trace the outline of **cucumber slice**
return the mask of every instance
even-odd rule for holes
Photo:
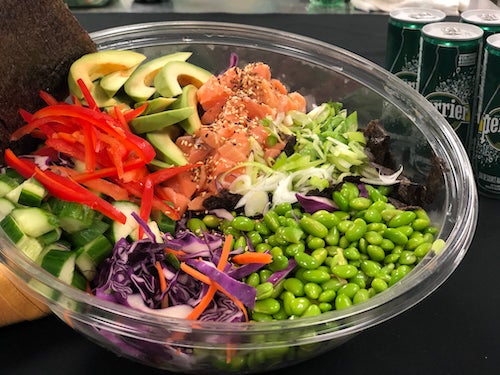
[[[34,178],[29,178],[23,182],[18,186],[4,196],[13,202],[26,206],[39,207],[47,194],[46,189]]]
[[[0,227],[3,229],[7,236],[11,239],[13,243],[17,245],[21,240],[22,238],[26,236],[22,229],[21,229],[19,225],[12,215],[8,214],[0,223]]]
[[[43,244],[41,245],[48,245],[60,240],[62,235],[62,229],[59,227],[56,228],[36,238]]]
[[[127,218],[124,224],[117,222],[113,222],[111,229],[110,237],[113,243],[117,242],[123,238],[127,238],[133,232],[138,230],[139,224],[136,219],[132,215],[133,212],[139,215],[140,209],[138,205],[132,202],[126,201],[116,201],[112,204],[124,214]]]
[[[102,233],[93,240],[84,246],[76,250],[77,255],[76,262],[77,267],[87,280],[92,280],[96,275],[96,270],[98,265],[112,253],[113,245]]]
[[[76,253],[65,249],[62,247],[50,247],[43,251],[37,259],[37,261],[41,267],[56,277],[69,284],[73,283],[73,279],[75,267]]]
[[[153,234],[156,241],[156,242],[160,243],[163,242],[162,235],[157,222],[155,221],[150,221],[149,223],[148,221],[148,226]],[[135,230],[131,232],[129,236],[131,240],[135,241],[139,240],[138,235],[138,230]]]
[[[32,237],[38,237],[57,228],[59,225],[59,220],[55,215],[47,211],[37,207],[23,207],[19,208],[15,208],[9,215],[13,217],[18,224],[23,233]]]
[[[90,207],[77,202],[72,202],[60,200],[55,198],[50,198],[49,205],[52,211],[59,219],[61,228],[68,233],[73,233],[89,227],[93,224],[96,214]]]
[[[18,181],[16,179],[5,174],[0,174],[0,197],[4,197],[6,194],[10,192],[16,188],[20,185]]]
[[[22,228],[14,217],[10,213],[0,222],[0,226],[4,231],[5,233],[20,250],[26,255],[33,260],[36,260],[42,251],[43,247],[41,243],[36,239],[32,237],[25,234]]]
[[[67,238],[76,248],[81,247],[90,242],[100,235],[105,233],[110,227],[110,224],[102,220],[95,220],[93,224],[89,228],[85,228],[79,231],[73,233],[67,234]]]
[[[4,218],[6,216],[15,208],[15,204],[9,200],[5,198],[0,198],[0,220]]]

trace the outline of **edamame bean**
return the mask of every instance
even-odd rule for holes
[[[324,225],[311,217],[307,217],[305,216],[300,219],[300,225],[303,230],[307,233],[312,235],[316,237],[323,238],[328,234],[328,228]]]
[[[303,278],[308,282],[312,282],[320,284],[329,280],[330,276],[328,272],[323,270],[318,269],[315,269],[311,270],[305,270],[302,275]]]
[[[322,292],[322,290],[321,286],[314,282],[309,282],[304,285],[304,290],[305,296],[306,296],[311,299],[314,300],[318,299]]]
[[[345,294],[340,294],[342,295],[337,295],[337,297],[335,299],[335,306],[336,310],[339,310],[344,309],[349,307],[353,304],[350,298]]]
[[[254,230],[255,226],[255,224],[253,220],[247,217],[243,216],[236,216],[231,222],[231,226],[236,229],[241,231],[248,232]]]
[[[369,198],[361,197],[356,197],[349,201],[349,205],[352,210],[359,211],[365,210],[369,208],[372,203],[372,202]]]
[[[256,300],[261,300],[269,298],[273,293],[273,284],[270,282],[264,282],[255,286],[256,292]]]
[[[349,282],[341,287],[337,292],[337,299],[338,297],[338,296],[344,294],[348,296],[352,299],[358,290],[360,290],[360,288],[357,284]]]
[[[304,283],[300,280],[298,278],[292,277],[285,279],[285,280],[283,284],[284,289],[289,292],[292,293],[294,297],[299,297],[304,295]]]
[[[401,252],[399,260],[399,263],[405,265],[409,265],[414,264],[417,260],[417,258],[413,252],[406,250],[405,250]]]
[[[378,262],[383,261],[386,255],[384,250],[379,246],[371,244],[367,246],[367,253],[371,259]]]
[[[274,211],[280,216],[283,216],[288,212],[292,210],[292,204],[288,202],[283,202],[278,204],[274,207]]]
[[[285,254],[289,257],[293,257],[300,252],[304,252],[305,251],[305,247],[304,243],[300,242],[301,243],[293,243],[289,245],[285,248]]]
[[[334,191],[332,195],[332,198],[335,203],[340,210],[345,212],[349,211],[349,200],[339,191]]]
[[[281,305],[278,300],[277,300],[273,298],[265,298],[267,299],[258,300],[255,302],[254,309],[253,307],[254,312],[266,314],[271,315],[276,313],[280,310],[281,306]]]
[[[330,229],[336,226],[340,221],[334,214],[326,210],[318,210],[311,215],[312,218],[318,221],[323,224],[323,225],[329,229]]]
[[[326,289],[328,290],[323,290],[317,298],[319,302],[331,302],[335,299],[336,295],[336,294],[335,290],[331,289]]]
[[[207,230],[207,227],[205,223],[201,219],[197,218],[190,218],[186,223],[187,228],[192,232],[199,236],[200,235],[204,232],[208,231]]]
[[[309,254],[305,253],[306,252],[302,252],[295,255],[294,258],[298,265],[303,268],[309,270],[316,269],[319,265],[319,264],[318,260]]]
[[[307,309],[311,304],[310,300],[304,297],[298,297],[290,301],[290,308],[292,312],[293,315],[296,315],[301,316]]]
[[[365,235],[367,229],[367,225],[365,221],[360,218],[356,218],[353,222],[352,226],[345,232],[345,237],[349,242],[353,242],[357,241]]]
[[[275,211],[271,210],[267,212],[263,215],[263,220],[266,226],[270,231],[275,232],[280,227],[279,216]]]
[[[387,226],[393,228],[408,225],[413,222],[416,218],[416,216],[415,212],[411,211],[403,211],[398,213],[391,218],[387,224]]]
[[[331,272],[338,277],[342,278],[343,279],[348,279],[355,276],[357,274],[358,270],[356,267],[350,264],[337,264],[331,267]]]
[[[423,257],[428,253],[432,246],[432,244],[428,242],[423,242],[423,243],[416,247],[414,251],[414,255],[419,258],[421,258]]]
[[[304,312],[302,315],[303,317],[312,316],[316,316],[321,314],[322,312],[319,306],[315,304],[311,304]]]
[[[364,236],[364,237],[370,244],[375,245],[379,245],[383,242],[384,238],[383,237],[379,232],[373,231],[367,231]]]
[[[369,299],[370,297],[368,290],[363,288],[357,291],[352,300],[353,304],[358,304],[365,301]]]
[[[380,223],[382,220],[382,216],[379,210],[371,206],[367,209],[364,214],[364,218],[367,222],[372,223]]]
[[[298,227],[294,227],[289,226],[285,227],[280,227],[276,230],[276,234],[281,237],[288,243],[299,243],[305,238],[305,234],[303,230]]]
[[[217,228],[220,222],[220,220],[217,216],[209,214],[210,215],[205,215],[202,219],[203,223],[209,228]]]
[[[259,273],[254,272],[247,276],[247,277],[245,281],[246,284],[251,286],[256,287],[259,285],[260,285],[260,278],[258,274]]]
[[[384,230],[383,235],[384,237],[390,240],[394,243],[398,245],[404,245],[408,242],[408,238],[404,233],[399,230],[395,228],[386,228],[388,229]]]
[[[324,248],[326,244],[325,240],[322,238],[317,237],[309,235],[307,239],[307,247],[312,250],[320,248]]]
[[[387,289],[388,287],[387,282],[381,278],[377,278],[377,277],[373,279],[371,285],[376,292],[377,293],[379,293]]]

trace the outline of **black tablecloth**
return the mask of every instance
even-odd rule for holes
[[[500,208],[500,200],[496,200],[480,197],[479,222],[474,240],[465,258],[454,273],[437,291],[408,311],[355,337],[337,349],[295,366],[276,371],[271,374],[307,373],[311,375],[328,374],[354,375],[361,374],[495,374],[500,372],[500,323],[500,295],[498,279],[500,264],[496,242],[497,219]],[[166,373],[118,357],[86,339],[52,316],[37,321],[22,323],[0,329],[0,374],[119,374],[123,373],[162,374]],[[382,65],[384,61],[387,15],[257,15],[205,14],[119,14],[77,13],[78,19],[89,32],[113,26],[142,22],[164,20],[206,20],[243,23],[275,28],[310,36],[343,47]]]

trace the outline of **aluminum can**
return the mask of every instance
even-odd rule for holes
[[[487,38],[484,53],[481,75],[479,92],[478,113],[476,120],[475,132],[473,137],[472,158],[478,192],[484,195],[496,198],[500,198],[500,34],[493,34]]]
[[[419,45],[420,36],[422,27],[427,24],[444,20],[446,15],[443,11],[435,9],[419,8],[408,7],[410,8],[402,8],[391,11],[388,24],[386,54],[386,69],[400,78],[416,90],[417,80]]]
[[[500,9],[472,9],[462,12],[460,16],[460,21],[466,23],[473,24],[483,29],[484,33],[483,38],[484,40],[492,34],[500,32]]]
[[[440,22],[426,25],[422,29],[420,48],[420,60],[418,74],[418,90],[443,116],[456,132],[468,152],[472,130],[473,114],[477,100],[477,95],[479,83],[479,69],[482,56],[483,42],[483,30],[477,26],[458,22]]]

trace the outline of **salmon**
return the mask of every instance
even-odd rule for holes
[[[182,151],[190,163],[202,162],[204,165],[199,170],[187,172],[166,182],[163,193],[171,199],[182,214],[186,210],[203,210],[203,202],[208,196],[216,195],[222,185],[230,183],[239,175],[245,172],[245,168],[238,168],[238,164],[248,161],[253,151],[253,143],[258,143],[263,151],[265,160],[274,159],[281,153],[285,144],[281,142],[271,145],[266,144],[270,133],[260,121],[265,118],[275,119],[277,115],[292,110],[306,112],[306,100],[300,93],[288,91],[283,83],[272,77],[270,66],[259,62],[246,65],[244,68],[234,67],[227,70],[221,75],[212,77],[197,90],[197,99],[201,109],[200,116],[202,126],[194,135],[182,135],[176,139],[176,144]]]

